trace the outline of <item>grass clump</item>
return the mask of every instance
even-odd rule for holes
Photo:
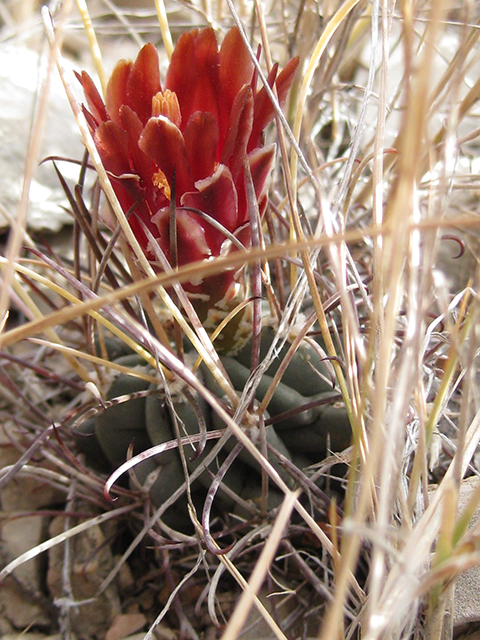
[[[478,32],[475,7],[436,1],[398,6],[349,0],[340,6],[225,3],[170,3],[140,10],[79,4],[78,16],[66,4],[54,19],[42,11],[52,64],[60,73],[86,148],[76,185],[63,178],[64,159],[50,160],[65,191],[73,220],[70,256],[26,234],[29,183],[34,173],[42,121],[40,103],[26,169],[24,194],[0,263],[3,284],[0,302],[4,430],[18,454],[0,477],[1,488],[27,475],[61,490],[70,519],[63,532],[8,563],[0,574],[3,579],[29,559],[106,521],[117,522],[110,539],[116,562],[99,586],[97,596],[117,581],[127,565],[143,586],[130,593],[153,589],[160,600],[143,609],[151,637],[166,621],[184,637],[196,638],[216,624],[225,640],[240,637],[253,606],[276,638],[450,638],[462,620],[453,588],[457,576],[477,563],[475,527],[471,526],[478,503],[476,452],[479,437],[476,380],[478,302],[477,240]],[[261,88],[277,59],[281,69],[300,56],[288,99],[280,81],[265,90],[272,120],[251,151],[230,155],[223,151],[211,167],[228,166],[249,215],[236,226],[220,220],[226,241],[209,260],[188,246],[187,223],[211,238],[209,221],[175,203],[175,187],[182,187],[178,158],[171,177],[168,163],[176,148],[159,161],[159,131],[175,120],[166,90],[140,147],[155,163],[159,225],[137,213],[150,196],[143,189],[146,174],[115,173],[121,146],[109,148],[101,135],[121,136],[101,115],[101,97],[109,94],[100,50],[111,60],[118,52],[112,33],[139,49],[147,39],[158,45],[162,78],[177,40],[192,27],[213,27],[220,43],[236,24],[239,49]],[[81,76],[90,103],[82,109],[78,81],[68,70],[59,46],[80,34],[83,56],[89,45],[99,79],[97,95]],[[278,148],[267,198],[256,164],[274,142]],[[229,282],[210,306],[201,284],[224,282]],[[74,617],[72,593],[60,616],[66,629]],[[73,559],[65,555],[64,588],[67,592]],[[474,487],[464,510],[466,487]],[[160,235],[168,220],[168,242]],[[152,576],[141,568],[146,557]]]

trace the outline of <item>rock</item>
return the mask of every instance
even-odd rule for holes
[[[2,526],[0,533],[0,542],[3,556],[12,560],[41,543],[45,539],[45,535],[47,527],[47,521],[45,517],[35,515],[16,519],[8,521]],[[44,561],[44,557],[40,555],[33,558],[16,569],[14,573],[16,578],[21,584],[28,585],[28,588],[40,591],[42,587],[42,572]]]
[[[2,640],[10,634],[14,633],[13,625],[4,617],[3,612],[3,606],[0,606],[0,637]],[[16,639],[18,636],[18,632],[14,635]]]
[[[11,44],[0,49],[0,229],[9,227],[3,211],[15,219],[21,193],[30,132],[39,80],[45,73],[46,59],[40,59],[36,52],[25,47]],[[75,121],[56,70],[54,70],[51,81],[48,116],[44,131],[39,161],[50,155],[57,155],[82,160],[83,148]],[[60,207],[67,203],[52,164],[48,163],[37,168],[31,187],[28,225],[31,230],[57,231],[66,223],[71,222],[71,217]],[[79,167],[69,163],[61,162],[61,172],[77,181]]]
[[[33,625],[47,625],[51,623],[52,609],[49,617],[41,604],[45,597],[42,593],[44,571],[45,556],[39,555],[20,566],[2,584],[0,590],[0,617],[6,619],[15,629],[25,629]],[[6,521],[0,532],[0,543],[1,557],[8,563],[39,544],[44,540],[47,527],[47,517],[36,515]],[[0,622],[0,633],[3,626]]]
[[[37,511],[45,507],[60,503],[65,500],[65,492],[53,487],[41,478],[32,476],[20,471],[0,491],[0,508],[3,513],[11,513],[21,511]],[[21,455],[19,451],[12,443],[17,439],[16,428],[11,422],[6,421],[0,434],[0,469],[15,464]]]
[[[7,483],[0,492],[0,505],[3,512],[8,513],[19,511],[34,511],[56,504],[65,499],[65,493],[57,490],[37,477],[27,476],[19,472],[16,476]]]
[[[49,484],[38,477],[28,476],[20,471],[17,475],[10,480],[0,491],[0,508],[3,513],[12,513],[20,511],[37,511],[55,504],[58,504],[65,500],[65,492],[59,490]],[[0,455],[0,470],[6,466],[2,464],[5,456]],[[8,464],[13,464],[16,460],[10,460]]]
[[[135,582],[130,566],[127,562],[122,562],[122,563],[117,575],[117,581],[119,589],[124,592],[129,590],[134,586]],[[121,562],[121,556],[115,556],[115,564]]]
[[[0,586],[0,636],[2,640],[15,630],[23,630],[35,625],[49,626],[52,622],[53,608],[48,612],[44,606],[46,598],[43,594],[45,555],[40,555],[19,566]],[[28,477],[20,471],[0,492],[0,509],[4,516],[19,511],[36,511],[47,504],[51,504],[58,499],[59,492],[42,482],[38,478]],[[33,548],[44,540],[47,532],[47,518],[40,514],[15,519],[5,520],[0,531],[0,556],[4,566],[25,552]],[[0,433],[0,469],[16,463],[20,454],[6,434],[10,425],[6,422],[4,426],[5,432]]]
[[[2,628],[3,624],[1,620],[5,620],[16,629],[23,630],[33,626],[48,627],[52,622],[40,604],[38,604],[30,594],[25,592],[17,582],[11,577],[7,577],[2,583],[0,591],[0,629]]]
[[[480,565],[459,575],[455,582],[453,604],[453,624],[454,632],[458,633],[460,629],[470,624],[480,622]],[[473,492],[477,489],[479,481],[478,477],[470,477],[462,481],[460,488],[458,510],[460,514],[467,504]],[[468,528],[472,528],[477,523],[480,516],[480,509],[477,510]]]
[[[105,640],[122,640],[130,636],[134,633],[142,629],[146,625],[147,621],[146,617],[141,613],[133,613],[129,614],[123,614],[116,616],[115,620],[105,636]]]
[[[254,606],[252,606],[244,625],[240,637],[244,640],[275,640],[276,637],[267,622]],[[278,617],[278,620],[285,620],[295,609],[294,601],[290,599],[282,601],[277,596],[275,613]],[[273,600],[274,596],[268,595],[268,591],[265,587],[260,590],[258,596],[270,614],[273,614]],[[297,627],[294,637],[304,637],[302,633],[303,629]]]
[[[78,607],[73,607],[71,619],[73,632],[80,638],[104,638],[115,618],[120,612],[119,596],[114,582],[101,594],[96,595],[100,585],[114,567],[114,561],[109,545],[105,544],[105,537],[100,526],[95,525],[70,540],[72,564],[70,574],[70,582],[74,600],[80,603]],[[66,597],[63,588],[64,560],[64,544],[60,544],[50,550],[49,555],[49,566],[47,576],[47,583],[53,598],[60,599]],[[63,531],[64,517],[60,516],[53,520],[50,529],[50,533],[53,537]]]

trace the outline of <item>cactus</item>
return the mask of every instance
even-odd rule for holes
[[[135,62],[122,60],[116,66],[106,88],[105,103],[86,72],[78,76],[87,99],[83,110],[96,147],[124,214],[129,213],[128,223],[144,258],[156,272],[212,259],[247,249],[258,237],[258,225],[266,211],[268,183],[275,159],[275,144],[265,145],[263,131],[273,119],[276,111],[265,87],[259,87],[255,64],[237,27],[229,30],[219,48],[212,28],[184,32],[176,44],[164,82],[160,82],[158,54],[153,44],[144,45]],[[108,390],[108,400],[133,393],[131,400],[115,402],[83,428],[97,437],[98,445],[114,468],[124,461],[131,442],[134,454],[152,446],[174,441],[177,446],[136,465],[133,487],[143,483],[153,503],[159,507],[184,485],[186,475],[195,477],[188,490],[201,501],[219,484],[215,506],[245,514],[246,502],[262,495],[261,469],[258,462],[231,437],[217,446],[217,440],[208,439],[201,452],[180,442],[179,437],[200,434],[200,424],[208,431],[225,429],[225,425],[207,402],[184,387],[164,388],[164,382],[155,385],[121,374]],[[343,448],[349,444],[350,430],[345,407],[334,403],[339,399],[321,349],[303,340],[286,368],[267,406],[262,409],[269,461],[287,487],[294,487],[300,479],[297,470],[319,461],[329,447]],[[247,300],[248,274],[242,266],[182,282],[182,292],[206,329],[214,331],[230,311]],[[224,371],[239,398],[250,381],[252,343],[245,342],[245,331],[260,323],[258,313],[254,322],[247,307],[228,323],[216,341]],[[276,94],[280,108],[285,101],[300,60],[292,58],[280,73],[276,64],[271,67],[267,82]],[[255,420],[255,402],[261,404],[289,347],[288,342],[263,372],[259,370],[249,416]],[[232,415],[234,409],[205,363],[195,372],[201,382]],[[164,515],[174,523],[187,518],[185,498],[181,498]],[[259,361],[265,360],[275,335],[271,328],[263,327]],[[282,496],[270,485],[268,508],[277,506]],[[132,367],[143,363],[137,355],[126,355],[119,361]],[[247,425],[246,432],[254,439],[258,432]],[[106,225],[113,228],[117,222],[105,218]],[[193,313],[182,303],[189,321]]]
[[[302,469],[322,460],[328,450],[341,451],[349,445],[351,433],[346,410],[328,379],[328,369],[316,350],[310,344],[303,344],[295,353],[268,406],[266,434],[267,443],[294,467]],[[175,420],[181,436],[199,434],[199,420],[204,421],[207,430],[224,429],[224,425],[206,401],[182,390],[172,391],[170,405],[163,384],[155,385],[125,374],[119,374],[109,389],[108,400],[125,397],[126,401],[99,411],[94,420],[94,434],[96,445],[108,460],[112,469],[125,461],[130,443],[134,445],[133,454],[139,453],[152,446],[176,440]],[[243,514],[242,501],[254,501],[261,496],[261,469],[249,453],[242,450],[222,481],[215,503],[220,510]],[[154,482],[148,488],[150,499],[158,508],[185,482],[185,474],[177,446],[135,466],[135,473],[140,484]],[[183,445],[188,475],[200,468],[201,473],[190,487],[199,507],[203,502],[215,475],[236,443],[232,437],[204,469],[204,461],[215,446],[216,440],[208,441],[200,456],[196,457],[194,447]],[[221,361],[239,397],[251,375],[246,363],[252,343],[248,343],[236,356],[221,356]],[[188,523],[185,496],[166,512],[165,521],[175,528],[188,529]],[[262,377],[256,391],[256,400],[261,401],[288,348],[288,342]],[[293,489],[299,479],[275,455],[269,454],[269,460],[287,485]],[[206,367],[202,366],[197,373],[201,382],[221,400],[223,393]],[[274,337],[271,328],[262,331],[261,356],[265,355]],[[138,355],[126,355],[116,360],[121,364],[133,367],[143,365]],[[269,493],[269,507],[278,506],[282,495],[271,487]],[[93,430],[89,423],[84,432]],[[235,495],[242,499],[236,504]],[[295,412],[305,405],[307,409]]]

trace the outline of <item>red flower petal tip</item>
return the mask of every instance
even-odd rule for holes
[[[220,49],[213,28],[195,29],[181,35],[174,50],[163,86],[160,79],[158,53],[153,44],[144,45],[134,62],[122,60],[115,67],[108,83],[104,103],[92,80],[85,72],[78,76],[86,97],[85,113],[101,158],[111,177],[112,185],[125,212],[138,202],[135,213],[129,218],[132,228],[147,256],[157,264],[155,253],[144,231],[145,225],[167,258],[171,255],[168,216],[175,198],[179,265],[220,255],[226,245],[236,247],[229,234],[237,234],[244,246],[250,243],[248,206],[246,197],[244,166],[248,161],[261,215],[265,209],[268,182],[274,159],[274,146],[263,147],[263,130],[274,118],[274,108],[264,87],[257,91],[255,67],[238,29],[234,27],[225,36]],[[235,271],[226,271],[219,275],[184,285],[186,290],[202,297],[209,296],[212,306],[225,296],[235,277]],[[268,78],[271,87],[274,83],[280,106],[284,104],[298,64],[298,58],[293,58],[278,75],[276,65]]]

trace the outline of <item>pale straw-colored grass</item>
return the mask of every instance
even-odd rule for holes
[[[171,56],[172,43],[184,24],[213,24],[221,34],[235,22],[242,28],[247,44],[262,42],[265,56],[258,69],[260,83],[275,58],[282,63],[298,52],[303,59],[285,115],[278,107],[275,125],[267,135],[278,143],[279,159],[270,196],[289,227],[278,226],[276,242],[169,273],[156,274],[144,255],[117,200],[90,135],[62,49],[72,28],[84,25],[83,39],[104,90],[107,75],[102,62],[102,49],[113,46],[101,17],[104,6],[78,0],[81,21],[68,1],[53,20],[47,8],[41,13],[50,49],[48,72],[39,96],[25,172],[24,190],[0,267],[2,285],[0,295],[0,350],[9,353],[27,340],[29,358],[39,349],[60,353],[86,389],[65,410],[57,426],[96,410],[106,390],[105,372],[118,366],[69,344],[70,333],[63,329],[88,317],[116,336],[168,379],[177,376],[207,400],[229,428],[228,433],[211,433],[219,448],[231,436],[243,444],[286,498],[276,515],[254,530],[264,542],[248,572],[237,566],[237,554],[254,537],[251,530],[226,553],[209,559],[199,545],[197,562],[183,573],[178,589],[210,563],[209,613],[215,622],[220,611],[215,603],[221,573],[228,572],[243,591],[221,637],[226,640],[236,639],[254,606],[279,640],[292,637],[258,597],[287,536],[293,511],[317,542],[318,566],[310,550],[303,550],[313,605],[319,612],[304,633],[326,640],[390,640],[452,637],[447,615],[455,576],[478,562],[478,534],[467,526],[480,502],[480,491],[475,491],[465,515],[458,514],[458,497],[464,474],[477,474],[474,456],[480,436],[476,374],[479,311],[476,231],[478,190],[479,46],[478,10],[473,3],[454,5],[442,0],[396,5],[387,1],[330,3],[262,2],[155,2],[158,24],[152,8],[148,13],[150,34],[157,28],[156,42],[164,41],[165,60]],[[287,270],[285,307],[277,306],[278,346],[306,310],[322,335],[352,425],[352,447],[336,457],[347,464],[339,512],[333,502],[326,522],[316,522],[241,426],[250,420],[252,391],[239,397],[230,385],[211,339],[185,300],[181,310],[168,291],[190,278],[242,264],[262,265],[274,309],[277,282],[269,277],[277,260]],[[91,290],[95,269],[79,287],[73,271],[63,270],[41,254],[24,257],[29,186],[38,163],[50,73],[59,73],[103,191],[143,274],[130,259],[124,261],[133,281]],[[3,471],[0,486],[17,473],[34,474],[42,465],[31,461],[34,452],[42,450],[53,481],[67,490],[69,478],[95,499],[105,511],[16,559],[0,572],[0,579],[28,559],[100,522],[142,509],[135,500],[116,510],[102,501],[100,480],[66,464],[61,451],[48,445],[53,434],[47,420],[17,465]],[[155,293],[233,403],[233,418],[169,348],[150,299]],[[160,531],[192,549],[196,537],[171,531],[160,520],[165,509],[188,490],[195,472],[167,503],[150,514],[101,589],[105,589],[144,538]],[[439,250],[456,237],[468,272],[448,279],[455,260],[439,261]],[[123,7],[109,17],[118,28],[118,14],[128,38],[141,11]],[[151,333],[121,306],[123,301],[142,306],[157,334]],[[63,302],[50,312],[40,309],[32,283]],[[27,320],[17,326],[7,326],[8,310],[14,300]],[[121,474],[135,468],[134,457],[119,468],[107,484],[107,494]],[[190,504],[199,539],[206,535]],[[264,362],[251,382],[258,382],[268,363]],[[194,637],[197,632],[187,619],[183,628]],[[161,610],[148,638],[167,611]],[[447,420],[455,429],[443,432]]]

